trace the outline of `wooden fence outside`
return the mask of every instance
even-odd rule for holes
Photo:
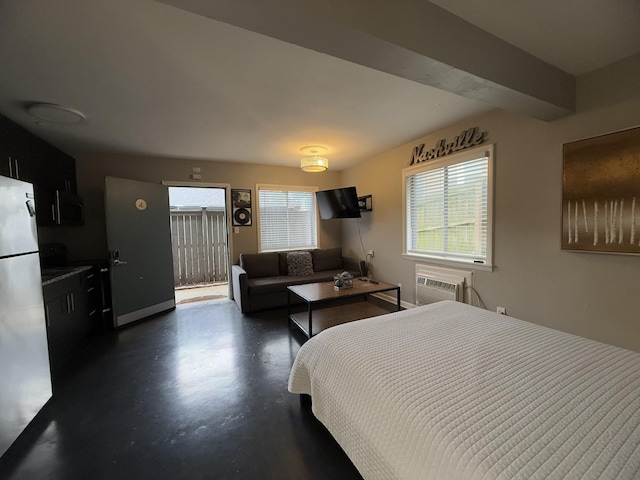
[[[177,287],[228,282],[228,258],[226,236],[225,212],[221,210],[208,210],[204,208],[200,211],[172,211],[170,215],[174,271],[174,285]]]

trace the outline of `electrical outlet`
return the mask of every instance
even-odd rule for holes
[[[402,283],[398,282],[400,283],[397,283],[398,287],[402,288],[400,287],[402,287]]]
[[[496,310],[498,314],[506,315],[506,307],[498,306]]]
[[[372,259],[374,256],[374,250],[369,250],[368,253],[368,254]]]

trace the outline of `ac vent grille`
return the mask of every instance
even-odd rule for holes
[[[466,272],[457,271],[450,269],[438,268],[416,264],[416,305],[424,305],[444,300],[451,300],[461,302],[465,301]]]
[[[436,280],[428,278],[426,280],[426,285],[435,288],[444,290],[448,290],[452,292],[455,292],[459,285],[441,281]]]

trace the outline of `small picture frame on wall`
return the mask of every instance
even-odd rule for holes
[[[252,226],[252,213],[251,190],[247,189],[231,189],[232,205],[232,220],[233,226]]]
[[[563,148],[562,218],[562,250],[568,250],[599,253],[640,254],[640,127],[620,131],[565,144]]]

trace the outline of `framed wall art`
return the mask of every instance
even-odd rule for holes
[[[562,249],[568,250],[603,253],[640,254],[640,127],[621,131],[569,143],[563,145],[562,224]]]
[[[231,189],[232,203],[232,220],[233,226],[252,226],[252,213],[251,194],[251,190],[247,189]]]

